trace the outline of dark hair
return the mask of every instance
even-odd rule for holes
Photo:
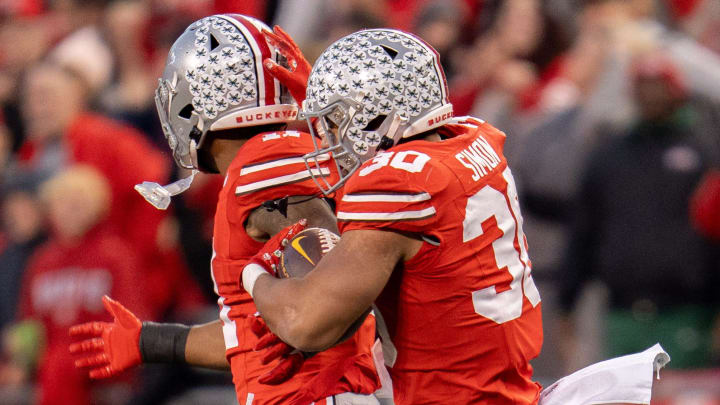
[[[543,71],[556,57],[569,49],[571,45],[570,26],[562,23],[558,21],[558,17],[553,15],[552,3],[547,1],[542,1],[540,7],[542,30],[541,36],[535,49],[527,55],[521,58],[533,64],[539,71]],[[476,25],[476,37],[482,36],[496,28],[498,18],[500,15],[504,2],[497,0],[487,0],[483,5],[482,13]],[[586,1],[601,2],[611,0],[584,0]]]
[[[580,7],[582,8],[586,7],[600,4],[608,2],[614,0],[584,0],[580,1]]]
[[[535,65],[541,73],[555,58],[569,49],[571,45],[571,39],[568,30],[568,26],[560,23],[551,13],[549,2],[542,2],[541,10],[542,28],[541,38],[536,47],[525,59]]]
[[[105,8],[119,0],[81,0],[83,1],[77,0],[73,0],[74,6],[86,8],[88,7],[101,8],[101,9]]]

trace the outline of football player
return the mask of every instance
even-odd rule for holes
[[[277,232],[301,218],[308,218],[308,224],[337,231],[335,219],[329,205],[321,198],[301,156],[315,149],[309,133],[285,130],[286,123],[297,118],[297,108],[279,82],[263,70],[262,59],[281,60],[277,50],[268,44],[261,33],[267,26],[255,19],[239,15],[216,15],[196,21],[179,37],[171,49],[155,98],[163,130],[176,162],[181,168],[224,175],[225,182],[219,197],[215,219],[211,270],[220,311],[219,320],[203,325],[191,326],[142,322],[120,304],[105,297],[104,304],[115,318],[113,323],[91,323],[72,327],[71,334],[87,339],[73,344],[71,351],[82,354],[76,365],[90,368],[91,378],[109,377],[142,362],[182,362],[201,367],[231,369],[239,403],[248,404],[326,403],[375,404],[377,400],[370,394],[380,387],[371,351],[375,338],[374,321],[370,317],[350,340],[303,362],[302,355],[289,353],[288,346],[274,338],[253,314],[257,311],[251,298],[238,283],[243,266]],[[146,182],[136,188],[154,205],[164,208],[169,202],[169,197],[186,189],[193,179],[189,177],[166,187]],[[333,175],[327,155],[317,158],[321,163],[311,173],[329,180]],[[307,64],[294,68],[294,73],[308,75],[311,67]],[[260,347],[270,347],[265,351],[254,351]],[[288,238],[287,233],[274,238]]]
[[[309,77],[303,111],[312,131],[323,138],[305,158],[309,169],[315,173],[322,167],[322,157],[331,154],[340,173],[339,180],[313,175],[324,194],[335,195],[341,240],[305,278],[280,279],[267,275],[276,258],[256,256],[244,269],[241,279],[271,330],[284,341],[301,350],[316,351],[331,347],[351,324],[374,303],[379,308],[378,325],[393,383],[395,404],[536,404],[541,386],[533,381],[530,360],[539,354],[542,342],[541,298],[533,280],[515,184],[502,150],[506,135],[482,120],[468,117],[455,119],[438,53],[418,37],[397,30],[373,29],[350,34],[331,45],[317,60]]]

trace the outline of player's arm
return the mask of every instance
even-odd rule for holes
[[[269,211],[262,207],[253,211],[249,217],[247,226],[248,230],[271,236],[302,218],[307,218],[309,222],[313,226],[325,228],[337,233],[337,225],[336,220],[328,204],[319,198],[311,198],[304,196],[297,196],[288,198],[287,218],[277,211]],[[221,321],[217,320],[206,324],[193,326],[189,329],[185,345],[183,362],[193,366],[207,368],[229,370],[229,365],[225,356],[225,348]],[[163,328],[165,324],[154,324],[156,328]]]
[[[201,325],[192,326],[164,323],[142,322],[131,312],[119,303],[107,297],[103,297],[103,302],[106,308],[113,316],[113,322],[92,322],[71,327],[70,334],[79,340],[71,345],[69,350],[78,356],[75,363],[77,367],[88,368],[90,378],[108,378],[143,363],[185,363],[193,366],[216,369],[229,370],[229,365],[225,357],[225,350],[221,322],[216,321]]]
[[[222,323],[219,319],[205,324],[192,326],[188,334],[185,349],[185,362],[191,366],[229,371],[230,367],[225,355],[226,350],[224,340],[222,329]]]
[[[246,230],[249,235],[255,239],[261,241],[266,241],[272,236],[303,218],[307,219],[309,227],[317,227],[326,229],[339,234],[336,219],[329,205],[323,200],[319,198],[313,198],[309,196],[294,196],[288,198],[287,216],[285,216],[277,210],[269,210],[264,207],[258,207],[250,214],[247,221]]]
[[[287,218],[276,210],[269,211],[263,207],[258,208],[249,215],[246,227],[249,234],[255,233],[260,240],[276,234],[285,227],[290,225],[305,217],[311,226],[325,228],[337,233],[337,225],[335,217],[328,204],[321,199],[304,196],[288,197]],[[221,321],[217,320],[206,324],[191,327],[188,333],[184,352],[185,356],[184,362],[190,365],[199,367],[230,370],[225,355],[225,348]],[[157,324],[160,328],[164,324]]]
[[[336,343],[352,323],[370,307],[385,286],[396,267],[416,254],[422,244],[420,240],[396,232],[375,230],[354,230],[344,233],[336,247],[323,257],[313,271],[303,278],[278,279],[262,273],[252,282],[245,282],[245,287],[250,289],[258,309],[272,331],[288,344],[305,351],[317,351],[326,349]]]

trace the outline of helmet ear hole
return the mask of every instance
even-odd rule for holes
[[[380,45],[380,46],[393,60],[398,55],[398,51],[385,45]]]
[[[193,108],[192,104],[186,104],[188,105],[184,106],[178,114],[179,117],[186,119],[190,119],[193,111],[194,111],[194,106]]]
[[[191,130],[189,135],[190,139],[195,141],[199,148],[199,146],[202,136],[202,131],[201,131],[196,127],[198,126],[194,126]]]
[[[366,127],[362,130],[367,131],[374,131],[378,129],[382,124],[387,116],[388,115],[383,115],[381,114],[376,117],[367,123]]]
[[[219,45],[219,41],[217,40],[213,34],[209,34],[210,44],[210,49],[211,51],[218,47]]]

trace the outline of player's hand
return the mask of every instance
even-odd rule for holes
[[[286,58],[290,69],[281,66],[271,59],[267,58],[263,61],[264,70],[277,79],[288,88],[289,92],[300,106],[306,97],[307,80],[313,68],[303,55],[300,49],[286,32],[276,25],[271,32],[264,29],[263,34],[270,45],[274,46],[280,54]]]
[[[77,368],[89,368],[89,376],[95,379],[108,378],[116,375],[123,371],[140,364],[141,358],[139,347],[139,339],[142,326],[141,321],[131,312],[119,303],[106,296],[102,298],[105,309],[115,317],[112,323],[102,322],[93,322],[72,326],[69,331],[71,336],[85,339],[70,345],[70,352],[82,356],[74,363]]]
[[[305,358],[303,354],[281,340],[273,333],[269,329],[258,313],[250,317],[251,321],[251,331],[260,339],[254,348],[255,351],[264,351],[261,363],[265,365],[279,358],[280,362],[271,370],[258,378],[258,383],[269,385],[278,385],[290,379],[301,367],[305,360]]]
[[[243,277],[244,287],[247,287],[244,273],[252,266],[261,266],[265,271],[273,276],[277,276],[277,271],[282,251],[293,237],[306,228],[307,224],[307,219],[301,219],[296,223],[285,228],[269,239],[258,253],[250,259],[249,263],[245,267],[243,271]]]

